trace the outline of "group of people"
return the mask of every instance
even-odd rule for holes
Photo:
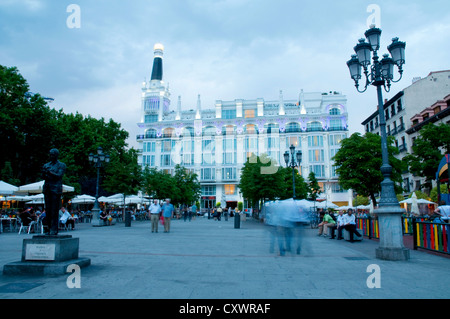
[[[173,204],[170,203],[170,199],[166,199],[163,205],[160,205],[156,199],[150,206],[148,210],[150,216],[151,224],[151,233],[158,233],[158,226],[159,222],[163,223],[164,227],[164,233],[170,233],[171,220],[174,216],[175,209]]]
[[[333,213],[329,212],[320,212],[320,216],[322,220],[318,225],[318,236],[322,236],[327,237],[329,232],[331,233],[330,239],[336,238],[335,232],[337,229],[337,240],[342,240],[342,232],[344,229],[348,231],[350,238],[350,242],[354,242],[354,235],[361,237],[362,235],[357,231],[356,224],[356,220],[355,215],[352,208],[349,208],[345,214],[344,210],[340,210],[338,215],[336,218]]]

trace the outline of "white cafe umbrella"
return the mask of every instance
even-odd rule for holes
[[[419,204],[435,204],[436,206],[436,203],[431,201],[425,200],[427,199],[418,199],[417,202]]]
[[[16,193],[23,193],[38,194],[43,192],[44,181],[34,183],[25,185],[19,187],[19,189]],[[63,191],[64,193],[69,192],[74,192],[74,187],[63,185]]]
[[[25,202],[28,204],[43,204],[45,203],[44,194],[37,194],[39,195],[29,196],[28,195],[28,200]]]
[[[71,200],[72,205],[73,204],[87,204],[94,203],[95,201],[95,197],[88,195],[80,195],[75,197]]]
[[[19,196],[16,195],[12,196],[7,196],[6,199],[8,201],[12,201],[25,202],[30,200],[29,197],[30,196]]]
[[[418,200],[416,195],[414,191],[411,198],[411,213],[414,215],[419,215],[420,211],[419,210],[418,204]]]
[[[18,187],[15,186],[7,183],[3,181],[0,181],[0,195],[11,195],[15,192],[18,191]]]

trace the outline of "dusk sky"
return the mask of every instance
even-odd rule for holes
[[[227,0],[74,0],[70,1],[42,0],[0,0],[0,64],[10,67],[17,66],[20,72],[29,81],[31,91],[55,99],[51,106],[67,113],[78,113],[118,121],[130,134],[129,145],[136,148],[137,123],[140,119],[140,107],[141,82],[150,78],[154,43],[164,44],[164,81],[169,84],[172,97],[172,109],[176,108],[178,96],[182,99],[183,109],[194,109],[200,93],[203,109],[214,107],[215,100],[255,99],[278,100],[279,91],[283,90],[285,100],[297,99],[301,90],[308,92],[338,91],[347,96],[350,133],[363,132],[362,121],[376,110],[376,89],[371,87],[364,95],[357,93],[345,62],[354,54],[353,49],[368,27],[368,20],[374,12],[368,12],[368,5],[375,4],[380,10],[378,25],[383,31],[381,54],[388,53],[387,48],[394,36],[406,42],[406,62],[402,81],[393,85],[390,93],[383,93],[387,99],[409,85],[414,77],[426,77],[430,72],[450,69],[450,4],[449,0],[371,1]],[[71,3],[80,7],[79,28],[70,28],[66,21],[72,14],[66,10]]]

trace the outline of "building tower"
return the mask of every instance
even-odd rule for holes
[[[154,54],[153,67],[150,82],[143,82],[142,93],[142,111],[141,124],[149,124],[157,122],[162,122],[165,115],[169,114],[170,102],[170,95],[168,85],[167,88],[163,80],[163,56],[164,48],[162,44],[155,44],[154,49]]]

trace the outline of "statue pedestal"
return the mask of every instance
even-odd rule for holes
[[[82,268],[90,265],[90,258],[79,258],[79,238],[74,238],[70,235],[58,235],[54,236],[42,235],[37,235],[30,239],[23,239],[22,257],[21,261],[11,263],[4,265],[3,272],[4,275],[62,275],[67,273],[67,267],[74,264]]]

